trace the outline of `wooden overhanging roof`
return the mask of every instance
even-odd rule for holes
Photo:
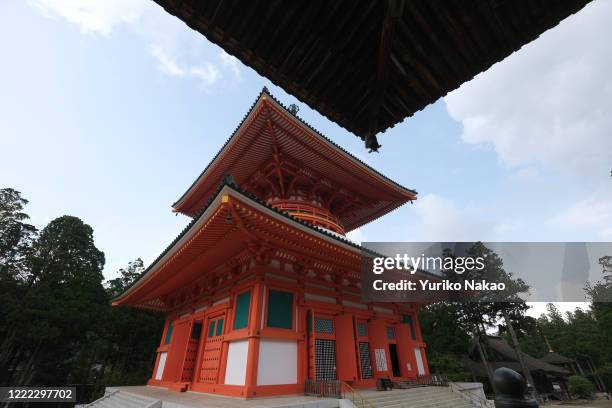
[[[372,135],[382,132],[427,106],[514,52],[586,5],[591,0],[473,0],[467,1],[445,0],[414,1],[392,0],[294,0],[290,1],[248,0],[154,0],[169,13],[176,16],[208,39],[311,107],[365,140],[367,147],[376,150],[378,141]]]
[[[222,183],[210,201],[173,241],[130,286],[111,303],[115,306],[128,305],[146,309],[165,311],[172,310],[175,305],[168,303],[169,296],[179,297],[206,296],[206,282],[213,277],[201,271],[214,271],[245,251],[255,242],[266,242],[280,248],[303,254],[311,259],[335,265],[346,274],[342,275],[353,283],[360,280],[360,269],[363,256],[381,256],[341,236],[316,227],[268,205],[231,184]],[[424,271],[418,271],[416,275],[433,279],[439,278]],[[227,221],[231,213],[231,222]]]
[[[576,360],[566,357],[553,351],[548,352],[544,357],[540,358],[540,360],[550,364],[569,364],[574,363],[577,361]]]
[[[222,184],[206,206],[164,251],[125,292],[113,300],[113,305],[130,305],[148,309],[166,311],[172,309],[171,305],[165,303],[164,298],[176,291],[182,292],[187,288],[193,289],[205,276],[201,272],[213,270],[238,255],[252,244],[255,237],[258,242],[264,241],[300,251],[317,259],[329,261],[352,271],[351,279],[359,281],[359,269],[362,250],[367,251],[351,241],[320,229],[269,206],[232,185]],[[232,214],[228,223],[228,213]],[[200,289],[204,288],[200,282]]]
[[[361,199],[359,208],[354,208],[343,214],[338,214],[346,232],[353,230],[389,212],[407,202],[417,198],[417,192],[402,186],[379,173],[337,145],[290,112],[264,89],[259,96],[239,126],[206,168],[177,202],[173,204],[174,211],[194,217],[211,197],[227,173],[231,174],[238,186],[242,186],[260,169],[272,161],[275,145],[282,156],[301,164],[307,171],[330,181]]]
[[[515,369],[510,365],[519,364],[517,352],[506,340],[498,336],[494,336],[488,335],[485,344],[497,353],[504,361],[490,361],[495,367],[500,366],[504,366]],[[542,371],[555,374],[569,374],[569,372],[563,368],[556,366],[537,358],[533,357],[527,353],[521,352],[523,360],[527,368],[531,371]],[[471,363],[475,366],[482,366],[482,362],[476,362],[472,360]],[[473,349],[471,354],[476,354]],[[476,347],[473,343],[472,349]]]

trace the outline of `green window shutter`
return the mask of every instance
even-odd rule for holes
[[[403,315],[402,318],[402,323],[406,323],[409,324],[410,332],[412,340],[416,340],[416,336],[413,323],[412,316],[410,315]]]
[[[219,319],[217,322],[217,326],[215,336],[218,336],[222,334],[223,328],[223,319]]]
[[[202,323],[198,322],[197,322],[195,323],[194,324],[192,330],[191,338],[196,340],[200,338],[202,330]]]
[[[164,341],[164,345],[169,344],[172,336],[173,328],[172,322],[169,322],[166,334]]]
[[[215,324],[215,320],[211,321],[210,322],[208,330],[208,337],[212,337],[214,336]]]
[[[269,290],[268,301],[267,326],[276,328],[293,329],[293,295],[292,293],[273,290]]]
[[[245,328],[248,326],[250,307],[251,295],[251,291],[246,291],[237,296],[233,327],[234,330]]]

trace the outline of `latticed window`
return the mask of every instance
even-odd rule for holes
[[[365,342],[360,342],[359,345],[360,362],[361,368],[361,379],[367,379],[372,377],[372,370],[370,356],[370,350],[369,343]]]
[[[215,325],[216,321],[212,320],[214,321],[210,321],[208,331],[208,337],[213,337],[215,332]]]
[[[319,318],[315,318],[314,326],[316,334],[317,333],[333,334],[334,332],[334,323],[332,319]]]
[[[391,340],[395,339],[395,335],[393,327],[390,327],[390,326],[386,328],[387,333],[387,337],[390,341]]]
[[[364,322],[358,322],[357,327],[357,332],[359,337],[367,337],[367,324]]]
[[[270,289],[268,295],[268,302],[267,325],[269,327],[289,329],[293,329],[293,294],[288,292],[279,291]]]
[[[315,372],[316,380],[336,380],[336,360],[335,341],[327,339],[315,339]]]
[[[250,307],[251,295],[251,291],[246,291],[237,296],[236,303],[236,308],[234,318],[233,329],[235,330],[245,328],[248,326]]]

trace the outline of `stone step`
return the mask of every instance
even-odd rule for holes
[[[145,408],[157,400],[122,391],[118,392],[113,394],[110,397],[102,398],[88,405],[88,407],[95,408]]]
[[[400,399],[405,400],[425,400],[435,398],[439,398],[445,396],[451,396],[451,397],[455,396],[448,391],[443,392],[422,394],[419,393],[417,394],[408,393],[404,394],[395,394],[386,396],[374,397],[364,397],[371,401],[376,401],[381,402],[391,400],[396,400]]]
[[[354,405],[358,408],[462,408],[475,408],[472,404],[458,395],[454,394],[447,387],[421,387],[417,388],[404,389],[391,391],[369,392],[362,395],[368,402],[361,403],[357,397]]]

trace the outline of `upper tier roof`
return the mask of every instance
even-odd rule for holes
[[[382,132],[427,106],[508,56],[587,4],[590,0],[523,1],[511,0],[428,1],[382,0],[293,0],[289,1],[155,0],[169,13],[175,16],[235,57],[311,107],[362,138]]]
[[[291,113],[268,93],[265,87],[240,125],[206,168],[177,202],[173,204],[174,211],[182,213],[192,217],[199,212],[211,197],[226,174],[231,174],[237,184],[241,186],[252,178],[255,173],[271,162],[275,148],[283,158],[298,163],[309,172],[327,180],[359,198],[359,203],[348,212],[337,214],[347,232],[371,221],[394,209],[408,201],[416,199],[416,191],[405,188],[382,175],[322,135]]]

